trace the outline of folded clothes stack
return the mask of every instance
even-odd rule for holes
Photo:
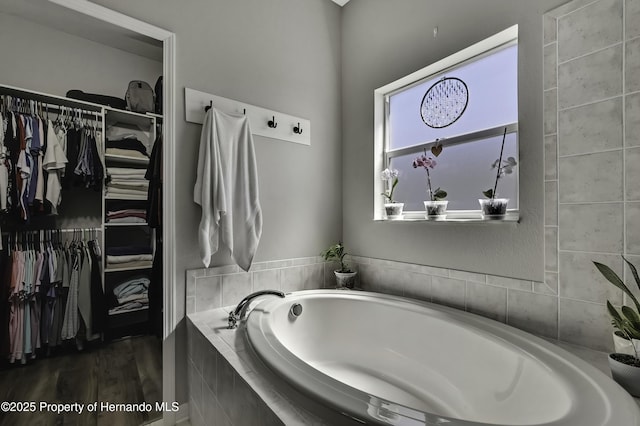
[[[153,259],[152,249],[148,246],[124,246],[122,247],[110,247],[106,248],[107,260],[107,267],[116,268],[149,267],[151,267]]]
[[[139,199],[147,197],[149,182],[145,177],[146,169],[141,169],[121,167],[107,167],[108,182],[106,189],[107,194],[113,198],[128,199]]]
[[[106,221],[109,223],[146,223],[146,210],[142,209],[123,209],[119,210],[108,210],[106,217]]]
[[[148,307],[149,302],[148,295],[148,289],[150,281],[148,277],[142,276],[135,277],[131,277],[117,285],[113,290],[113,293],[117,301],[118,305],[108,310],[110,314],[131,311],[146,307]]]
[[[126,137],[126,138],[115,140],[106,140],[106,155],[111,156],[121,157],[124,159],[138,160],[144,162],[149,162],[149,156],[146,148],[143,143],[134,137]]]

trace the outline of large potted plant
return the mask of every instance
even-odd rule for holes
[[[490,188],[482,192],[486,199],[479,199],[482,213],[484,218],[489,219],[501,219],[505,217],[509,200],[508,198],[497,198],[497,188],[500,178],[508,174],[512,174],[517,163],[514,157],[509,157],[505,160],[503,160],[504,147],[507,129],[505,127],[499,158],[495,160],[492,165],[492,169],[497,169],[495,182],[493,188]]]
[[[381,177],[385,184],[385,191],[381,194],[385,198],[384,209],[385,207],[386,218],[390,220],[395,220],[402,219],[402,215],[404,206],[404,203],[396,202],[393,197],[394,191],[399,182],[399,175],[398,170],[386,168],[382,173]]]
[[[609,355],[609,364],[611,369],[612,377],[633,396],[640,397],[640,359],[637,354],[640,346],[640,304],[635,296],[623,281],[612,269],[605,265],[594,261],[594,265],[607,280],[622,291],[633,302],[635,309],[623,305],[619,311],[607,300],[607,308],[612,320],[612,324],[617,331],[618,336],[622,336],[630,343],[631,353],[613,353]],[[632,273],[636,284],[640,289],[640,279],[636,267],[622,256]]]
[[[327,261],[340,262],[340,269],[334,271],[338,288],[347,288],[352,289],[355,285],[355,280],[357,273],[349,268],[344,259],[347,253],[341,241],[331,246],[320,254]]]
[[[434,158],[427,155],[426,148],[423,154],[416,157],[412,163],[413,168],[418,168],[420,167],[425,169],[427,178],[427,190],[428,200],[424,201],[424,205],[426,213],[426,218],[432,220],[442,220],[446,218],[446,214],[448,202],[444,199],[449,195],[439,187],[434,190],[432,188],[430,169],[433,170],[437,164]],[[442,144],[437,144],[430,149],[432,153],[436,158],[442,151]]]

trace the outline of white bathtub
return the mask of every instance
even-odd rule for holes
[[[527,333],[485,318],[435,305],[375,293],[325,290],[293,292],[284,298],[264,298],[250,313],[246,322],[247,337],[252,347],[271,369],[312,398],[338,411],[367,424],[426,425],[459,425],[640,426],[640,412],[634,400],[612,380],[583,361],[554,345]],[[289,311],[293,303],[302,305],[302,314],[295,318]]]

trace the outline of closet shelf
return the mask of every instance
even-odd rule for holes
[[[147,270],[152,268],[152,264],[147,265],[134,266],[126,267],[109,267],[105,268],[104,272],[106,273],[117,272],[129,271],[142,270]]]
[[[151,113],[143,114],[130,111],[125,111],[108,107],[105,107],[104,109],[110,123],[123,123],[135,125],[141,128],[149,129],[154,123],[154,117]]]
[[[127,196],[123,196],[113,195],[106,194],[105,199],[110,200],[128,200],[141,201],[145,201],[147,200],[147,196],[143,196],[143,195],[139,196],[131,195]]]
[[[141,226],[149,226],[148,223],[144,222],[138,222],[126,223],[120,222],[114,223],[106,222],[104,227],[120,227]]]

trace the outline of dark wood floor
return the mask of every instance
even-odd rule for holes
[[[82,414],[69,413],[58,415],[46,412],[24,413],[0,413],[0,426],[36,426],[59,425],[96,426],[137,426],[161,417],[161,413],[155,410],[155,402],[162,400],[162,353],[160,340],[152,336],[141,336],[112,342],[82,352],[36,360],[28,365],[10,368],[0,372],[0,401],[28,401],[56,403],[73,403],[78,402],[86,404],[90,402],[131,403],[147,402],[153,405],[154,411],[129,413],[123,412],[89,412],[85,409]]]

